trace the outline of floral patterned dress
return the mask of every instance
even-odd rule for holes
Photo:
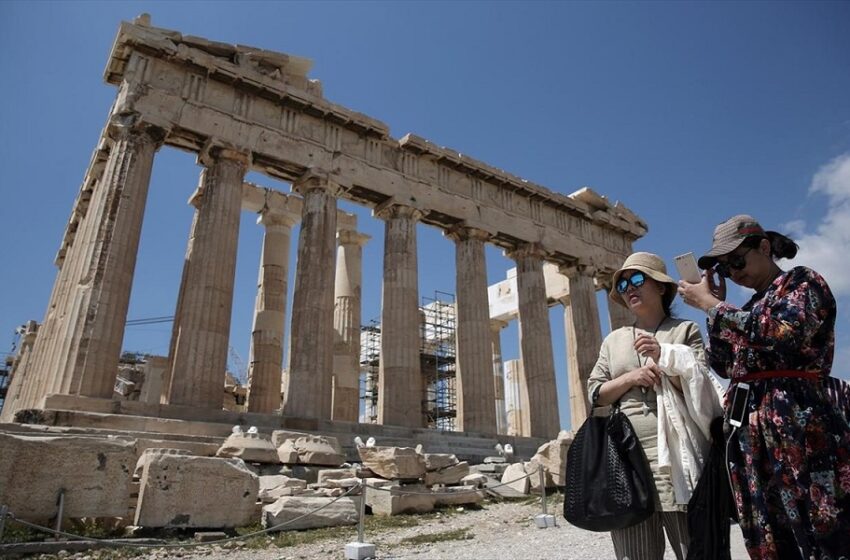
[[[827,284],[819,274],[805,267],[797,267],[779,275],[765,291],[757,294],[741,309],[724,302],[708,311],[709,363],[719,375],[734,379],[750,373],[783,370],[803,370],[820,372],[819,380],[788,377],[751,381],[748,422],[734,432],[728,446],[728,460],[739,520],[749,554],[754,559],[797,559],[836,560],[850,558],[850,427],[846,411],[840,410],[834,398],[835,378],[829,378],[834,350],[835,301]]]

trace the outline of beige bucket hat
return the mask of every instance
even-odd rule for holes
[[[709,269],[717,263],[717,257],[731,253],[747,238],[754,236],[772,238],[778,233],[770,231],[765,231],[755,218],[744,213],[730,218],[715,227],[711,249],[698,259],[698,266],[703,269]]]
[[[616,290],[616,286],[623,272],[630,270],[634,270],[642,272],[654,280],[661,283],[670,285],[670,289],[667,290],[664,295],[665,304],[669,304],[675,298],[678,286],[677,282],[668,275],[666,266],[663,260],[657,255],[647,252],[637,252],[630,255],[623,264],[621,268],[614,273],[612,277],[613,279],[611,288],[609,292],[609,299],[614,302],[626,307],[628,307],[621,296]]]

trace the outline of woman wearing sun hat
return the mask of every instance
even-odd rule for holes
[[[680,282],[679,292],[686,303],[708,313],[709,363],[718,374],[731,379],[730,390],[738,383],[748,383],[750,390],[741,427],[734,430],[727,425],[730,476],[740,524],[749,554],[754,559],[801,559],[836,560],[850,557],[850,429],[845,412],[836,403],[846,396],[846,385],[829,376],[833,362],[836,303],[826,281],[816,272],[802,265],[783,272],[775,259],[795,257],[798,247],[790,238],[773,231],[767,231],[750,215],[737,215],[716,226],[711,249],[698,260],[699,267],[716,272],[721,280],[715,286],[712,274],[706,274],[698,285]],[[741,308],[725,302],[725,278],[756,292]]]
[[[609,296],[611,305],[622,305],[634,312],[635,324],[612,331],[602,343],[598,359],[589,377],[588,392],[592,406],[604,406],[619,402],[620,409],[631,421],[652,469],[656,492],[656,511],[650,518],[632,527],[611,531],[617,559],[660,560],[664,556],[666,532],[678,560],[685,560],[689,540],[685,508],[698,478],[710,441],[709,421],[720,413],[719,385],[708,376],[700,328],[693,322],[672,318],[670,308],[678,285],[668,274],[663,260],[653,253],[638,252],[629,256],[620,269],[615,272]]]

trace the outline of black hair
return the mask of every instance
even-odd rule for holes
[[[664,283],[665,291],[662,295],[662,305],[664,313],[666,317],[673,317],[672,306],[674,300],[676,295],[676,288],[669,284]]]
[[[788,237],[776,232],[768,231],[765,236],[758,235],[747,237],[740,245],[747,248],[757,248],[760,244],[762,239],[767,239],[770,244],[770,256],[775,260],[786,258],[790,259],[795,257],[799,248],[798,244]]]

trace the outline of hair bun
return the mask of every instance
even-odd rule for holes
[[[799,249],[798,244],[788,237],[776,232],[770,231],[766,233],[771,245],[771,255],[775,258],[779,259],[784,258],[791,259],[795,257]]]

